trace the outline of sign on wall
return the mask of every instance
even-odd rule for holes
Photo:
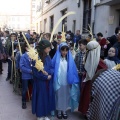
[[[114,22],[114,16],[109,16],[109,21],[108,22],[109,24],[113,24]]]

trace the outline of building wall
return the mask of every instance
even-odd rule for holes
[[[120,16],[120,11],[117,10],[120,10],[120,4],[116,5],[110,5],[112,6],[106,5],[102,4],[104,5],[97,6],[95,12],[95,27],[94,31],[95,33],[102,32],[105,37],[109,37],[114,34],[115,28],[120,25],[119,24],[120,20],[119,22]]]
[[[36,20],[36,30],[38,30],[37,32],[39,33],[41,31],[43,32],[50,32],[50,16],[54,15],[54,27],[57,22],[62,16],[61,11],[65,9],[67,9],[68,13],[70,11],[74,11],[77,13],[74,15],[68,16],[67,19],[67,30],[73,30],[73,20],[76,20],[76,31],[77,29],[82,30],[83,16],[83,3],[81,0],[81,5],[82,6],[78,7],[77,2],[76,0],[52,0],[50,4],[46,5],[48,4],[44,4],[43,10],[40,11],[40,15],[39,13]],[[57,27],[56,34],[57,32],[62,30],[62,24],[61,22],[58,28]],[[44,31],[44,20],[47,19],[46,26],[47,30],[46,28],[46,31]],[[40,26],[40,22],[42,22],[42,26]],[[57,6],[56,3],[57,3],[59,2],[59,3]]]
[[[108,36],[108,28],[109,24],[108,26],[109,11],[110,7],[105,5],[100,6],[96,7],[95,14],[95,20],[94,33],[97,34],[99,32],[103,33],[104,36]]]

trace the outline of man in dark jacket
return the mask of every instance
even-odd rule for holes
[[[120,30],[119,33],[117,35],[118,40],[114,45],[114,47],[118,49],[118,57],[120,60]]]
[[[112,46],[117,42],[117,34],[118,34],[120,30],[120,26],[115,29],[115,34],[111,36],[109,40]]]

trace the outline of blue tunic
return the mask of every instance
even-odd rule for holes
[[[53,87],[53,79],[49,80],[47,80],[48,76],[44,75],[43,73],[38,71],[34,66],[33,68],[34,82],[33,86],[32,101],[32,112],[34,115],[35,113],[37,117],[49,116],[47,115],[49,115],[51,111],[55,110],[55,95]],[[44,69],[47,73],[48,72],[49,75],[53,75],[53,70],[51,68],[51,60],[50,56],[46,56],[44,65]]]

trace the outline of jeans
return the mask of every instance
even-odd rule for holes
[[[22,102],[26,102],[26,94],[28,89],[28,85],[29,81],[33,86],[33,80],[32,79],[26,80],[22,79]]]
[[[8,60],[8,74],[7,78],[10,79],[11,77],[11,72],[12,62],[9,58]]]

